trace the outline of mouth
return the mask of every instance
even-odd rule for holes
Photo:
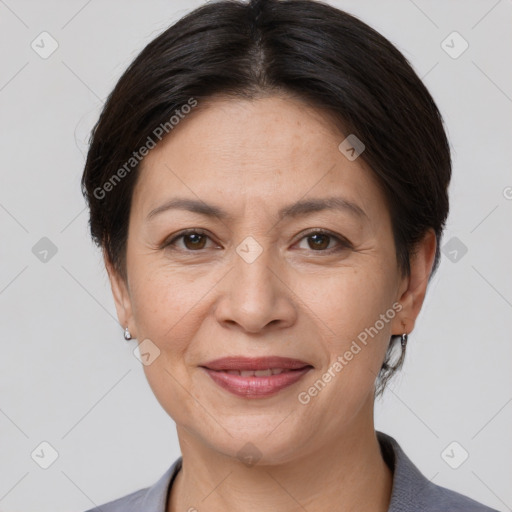
[[[239,357],[229,357],[215,360],[200,366],[211,378],[217,385],[235,395],[246,398],[261,398],[271,396],[299,381],[306,374],[313,369],[313,366],[301,360],[278,357],[252,358]]]
[[[285,357],[275,356],[270,356],[255,358],[250,358],[242,356],[231,356],[214,360],[204,364],[202,367],[218,371],[257,371],[278,370],[297,370],[311,365],[305,361]]]
[[[298,369],[293,370],[280,368],[270,368],[263,370],[213,370],[218,371],[224,372],[231,375],[238,375],[244,377],[267,377],[273,375],[278,375],[282,373],[287,372],[297,371]]]

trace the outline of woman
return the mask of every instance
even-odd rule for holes
[[[374,429],[373,402],[401,363],[430,279],[439,262],[439,246],[448,211],[448,188],[451,171],[449,148],[440,115],[429,93],[396,47],[364,23],[328,5],[308,0],[255,0],[248,3],[223,1],[205,5],[189,14],[150,43],[124,73],[109,98],[93,134],[82,182],[89,208],[92,238],[102,247],[119,318],[126,339],[137,338],[146,377],[158,401],[175,422],[182,454],[156,484],[93,510],[158,512],[235,510],[316,511],[332,510],[405,511],[491,511],[480,503],[427,481],[392,438]]]

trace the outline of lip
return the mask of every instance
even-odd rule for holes
[[[242,356],[231,356],[211,361],[200,366],[208,369],[217,371],[226,370],[251,370],[255,371],[260,370],[265,370],[269,368],[279,368],[289,370],[295,370],[303,368],[307,366],[313,366],[308,363],[297,359],[275,356],[271,356],[256,358],[250,358]]]
[[[314,367],[308,366],[301,369],[293,370],[279,374],[264,377],[250,376],[244,377],[202,367],[217,385],[237,396],[247,398],[262,398],[274,395],[283,389],[297,382]]]
[[[312,365],[300,360],[274,356],[259,358],[249,358],[236,356],[219,359],[212,361],[201,367],[217,385],[237,396],[247,398],[262,398],[271,396],[299,381],[303,376],[313,369]],[[228,373],[229,370],[250,371],[266,370],[270,368],[288,370],[284,372],[268,376],[244,376]]]

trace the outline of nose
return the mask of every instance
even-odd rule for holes
[[[215,313],[218,322],[232,328],[238,328],[249,333],[253,333],[289,327],[296,321],[297,309],[293,299],[294,295],[289,284],[285,282],[285,274],[267,246],[254,261],[247,260],[237,254],[234,258],[233,268],[221,282],[218,291],[220,295],[216,305]]]

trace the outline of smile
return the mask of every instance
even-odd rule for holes
[[[290,369],[274,368],[263,370],[213,370],[209,368],[201,368],[208,373],[208,374],[215,384],[237,396],[247,398],[262,398],[272,396],[302,379],[312,369],[312,366],[307,366],[300,369]]]

